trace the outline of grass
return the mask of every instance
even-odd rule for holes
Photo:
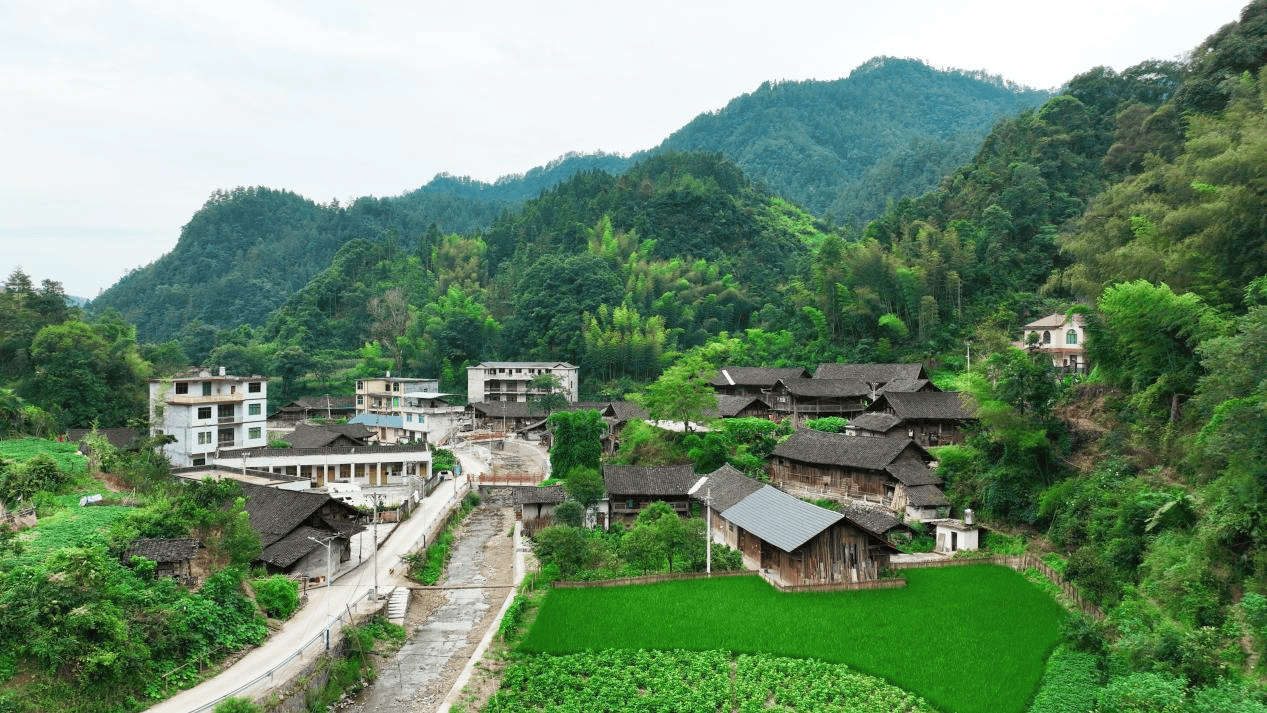
[[[565,654],[606,649],[717,651],[814,659],[841,664],[884,679],[922,697],[941,710],[957,713],[1021,713],[1040,682],[1046,657],[1059,640],[1059,625],[1065,615],[1060,606],[1014,571],[997,565],[906,571],[908,586],[902,589],[830,593],[782,594],[757,577],[692,580],[620,588],[560,589],[550,591],[518,650],[527,653]]]
[[[78,507],[76,495],[76,504],[59,511],[50,517],[42,518],[34,529],[25,531],[19,536],[24,545],[23,553],[6,561],[30,564],[39,562],[52,553],[63,548],[102,544],[105,540],[105,535],[114,521],[136,512],[136,508],[120,506],[104,506]]]

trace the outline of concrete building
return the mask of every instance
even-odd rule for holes
[[[225,449],[262,447],[267,445],[267,378],[260,376],[247,377],[226,375],[222,366],[216,375],[207,370],[149,381],[149,405],[152,435],[168,435],[176,438],[174,442],[163,447],[162,451],[176,467],[204,465],[212,461],[216,452]]]
[[[407,443],[434,444],[442,441],[464,421],[464,407],[450,405],[446,399],[455,395],[438,392],[438,379],[395,378],[389,375],[382,378],[357,380],[356,389],[356,415],[348,422],[368,427],[374,434],[374,440],[380,443]]]
[[[563,394],[570,403],[578,401],[579,368],[564,362],[485,362],[468,368],[468,399],[470,403],[495,402],[526,402],[544,393],[530,388],[530,383],[534,377],[545,374],[555,375],[561,385]]]
[[[1086,374],[1089,370],[1089,365],[1084,352],[1085,335],[1085,317],[1081,314],[1063,314],[1055,313],[1024,325],[1021,340],[1013,344],[1019,348],[1036,350],[1050,357],[1053,367],[1067,374]]]

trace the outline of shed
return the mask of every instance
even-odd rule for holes
[[[130,566],[132,557],[141,557],[154,561],[156,565],[155,575],[162,576],[192,578],[192,562],[197,556],[203,545],[200,540],[191,538],[167,539],[156,539],[142,538],[134,541],[122,554],[120,558],[124,565]]]

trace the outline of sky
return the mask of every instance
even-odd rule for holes
[[[818,0],[753,1],[443,0],[350,3],[321,0],[226,0],[192,3],[175,0],[0,0],[0,280],[19,267],[36,281],[59,280],[68,294],[89,298],[174,248],[182,228],[215,190],[251,185],[290,190],[319,202],[402,195],[443,172],[487,181],[542,165],[568,152],[634,152],[653,147],[700,113],[716,110],[768,80],[834,80],[875,56],[912,57],[944,69],[983,70],[1034,88],[1055,88],[1096,65],[1124,69],[1146,59],[1178,59],[1237,16],[1247,0],[1069,0],[1054,4],[1005,0],[893,0],[871,3]]]

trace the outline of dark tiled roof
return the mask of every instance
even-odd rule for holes
[[[258,559],[269,564],[285,569],[315,549],[326,547],[320,542],[314,542],[311,538],[315,538],[322,541],[331,536],[331,532],[306,526],[301,526],[280,539],[265,547]],[[335,545],[330,548],[335,551]]]
[[[931,381],[924,379],[898,379],[887,383],[883,386],[877,389],[877,394],[896,392],[910,393],[925,390],[940,391],[936,386],[931,384]]]
[[[328,408],[332,411],[341,411],[355,408],[355,396],[334,396],[322,397],[305,397],[297,399],[286,406],[282,406],[280,410],[285,411],[290,410],[323,411]]]
[[[614,401],[609,404],[610,409],[614,418],[621,422],[638,419],[645,419],[649,418],[649,414],[645,408],[633,402],[625,400],[626,401]]]
[[[183,538],[181,539],[136,539],[121,556],[121,561],[128,564],[133,556],[143,557],[160,563],[192,561],[202,544],[199,539]]]
[[[808,463],[858,468],[878,471],[883,470],[914,442],[908,438],[881,438],[828,433],[804,429],[799,429],[785,441],[774,448],[771,455]]]
[[[946,420],[969,420],[974,418],[964,403],[965,396],[959,392],[927,392],[905,393],[885,393],[871,408],[875,410],[883,410],[886,403],[898,417],[904,420],[921,419]]]
[[[861,527],[873,533],[881,536],[893,529],[903,524],[901,520],[885,509],[865,505],[853,502],[842,505],[842,513],[850,520]]]
[[[717,416],[721,418],[733,418],[755,403],[763,410],[768,410],[769,406],[766,401],[756,396],[740,396],[720,394],[716,397],[718,402]]]
[[[728,509],[752,493],[762,488],[763,484],[738,470],[729,464],[725,464],[714,472],[707,474],[708,480],[703,488],[695,492],[692,498],[703,503],[707,497],[711,502],[711,507],[718,512]]]
[[[875,412],[865,412],[850,419],[848,425],[858,430],[879,433],[887,433],[901,423],[901,419],[891,414]]]
[[[356,509],[331,497],[327,494],[284,490],[242,482],[241,486],[247,498],[245,507],[249,515],[251,527],[260,535],[262,545],[266,548],[284,538],[316,513],[328,502],[353,514],[359,514]]]
[[[342,424],[314,425],[301,423],[289,434],[284,439],[295,448],[319,448],[327,446],[342,438],[349,439],[357,443],[344,445],[365,445],[372,432],[369,428],[361,424]]]
[[[907,495],[909,503],[917,507],[942,507],[949,506],[949,502],[942,491],[936,485],[920,485],[907,488]]]
[[[860,364],[827,363],[820,364],[813,378],[828,379],[853,379],[872,384],[882,384],[903,379],[928,379],[922,364]]]
[[[677,495],[684,496],[699,478],[690,465],[658,466],[635,466],[605,465],[602,470],[607,493],[618,496],[631,495]]]
[[[563,502],[566,498],[566,492],[564,486],[549,486],[545,487],[527,486],[515,486],[513,493],[516,506],[527,504],[553,504]]]
[[[854,379],[832,379],[803,378],[783,380],[783,384],[792,395],[805,398],[859,397],[871,395],[871,389],[865,382]]]
[[[733,386],[745,386],[768,387],[772,386],[780,379],[792,379],[806,377],[808,372],[803,368],[776,368],[754,367],[738,367],[728,366],[720,369],[717,375],[710,381],[710,385],[723,388]]]
[[[98,429],[99,433],[104,436],[109,443],[116,448],[123,450],[128,448],[136,438],[140,435],[138,429],[121,427],[113,428]],[[69,442],[79,442],[90,433],[92,429],[69,429],[66,435]]]
[[[921,462],[907,460],[891,464],[884,469],[900,482],[907,486],[934,485],[944,482]]]
[[[791,552],[845,517],[843,514],[831,511],[803,501],[768,485],[763,486],[721,513],[724,519],[748,531],[762,540],[778,547],[786,552]]]

